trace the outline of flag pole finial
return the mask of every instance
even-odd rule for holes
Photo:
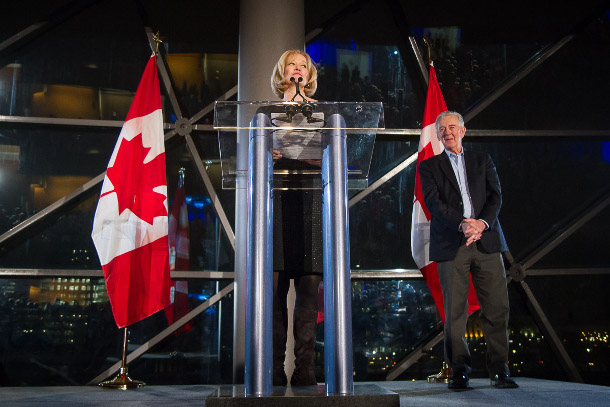
[[[158,31],[157,33],[153,35],[152,39],[156,42],[155,55],[158,55],[159,45],[159,44],[163,42],[160,38],[160,32]]]
[[[431,46],[428,39],[427,38],[423,38],[423,41],[427,48],[428,52],[428,60],[429,66],[432,62],[431,55]]]

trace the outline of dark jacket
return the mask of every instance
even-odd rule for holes
[[[420,163],[419,172],[425,204],[431,214],[430,237],[430,260],[437,261],[453,260],[462,241],[463,233],[459,231],[459,226],[463,219],[463,204],[457,180],[447,154],[443,152]],[[479,250],[488,253],[503,252],[508,251],[506,243],[498,218],[502,200],[500,184],[495,167],[489,155],[485,153],[470,151],[464,151],[464,159],[469,190],[472,202],[474,218],[484,220],[489,224],[489,229],[483,232],[481,238],[477,243]]]

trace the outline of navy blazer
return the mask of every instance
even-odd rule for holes
[[[463,219],[463,205],[458,183],[449,158],[444,151],[442,153],[422,161],[419,167],[419,172],[425,204],[431,215],[429,256],[430,260],[437,261],[453,260],[462,241],[463,233],[459,231],[459,226]],[[506,252],[508,248],[498,218],[502,200],[500,184],[495,167],[489,155],[485,153],[465,150],[464,155],[466,174],[474,214],[473,218],[485,220],[490,227],[482,233],[481,239],[477,243],[478,248],[485,253]]]

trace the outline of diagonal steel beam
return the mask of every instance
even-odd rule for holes
[[[371,0],[353,0],[344,7],[338,11],[333,15],[325,21],[318,27],[306,34],[304,39],[305,44],[309,44],[319,37],[322,33],[330,29],[336,25],[361,9],[362,5],[370,1]]]
[[[556,52],[574,37],[574,35],[568,35],[555,43],[546,47],[529,60],[503,83],[491,92],[482,98],[480,102],[464,114],[464,120],[467,122],[473,119],[478,114],[526,76]],[[405,160],[396,167],[400,166],[400,171],[391,170],[379,179],[383,182],[376,182],[362,192],[366,193],[354,196],[349,203],[350,207],[369,194],[386,182],[416,160],[417,153]],[[414,54],[426,83],[428,82],[428,77],[423,59],[415,42],[413,37],[409,37],[409,42],[411,45],[411,50]],[[394,1],[388,1],[391,5]],[[406,164],[407,160],[410,163]]]
[[[469,121],[519,82],[541,64],[544,62],[573,38],[574,34],[569,34],[553,44],[548,45],[523,64],[520,68],[484,97],[480,102],[476,104],[463,114],[465,122]]]
[[[104,172],[73,191],[13,228],[6,232],[0,235],[0,245],[14,236],[22,232],[59,209],[71,201],[90,190],[103,181],[106,172]],[[158,59],[158,68],[164,84],[167,93],[173,106],[175,112],[182,118],[181,112],[171,80],[166,67],[166,61]],[[118,121],[86,121],[70,119],[58,119],[47,124],[81,125],[84,126],[120,127]],[[234,249],[234,234],[219,202],[213,188],[208,191],[215,196],[215,208],[220,216],[224,217],[223,226]],[[198,120],[214,108],[214,103],[210,103],[189,121],[192,123]],[[150,45],[153,50],[156,48],[156,43],[152,38],[153,34],[150,27],[146,27],[145,30],[149,40]],[[236,93],[237,86],[222,95],[220,100],[226,100]],[[165,134],[164,139],[166,142],[176,135],[177,131],[174,129]],[[10,117],[0,116],[0,121],[15,122]],[[171,127],[174,125],[165,123],[164,128]],[[34,123],[38,123],[37,119],[31,120]],[[208,179],[207,172],[203,169]]]
[[[196,114],[189,120],[192,125],[208,114],[213,110],[215,106],[215,101],[204,108]],[[235,86],[215,100],[218,101],[223,101],[227,100],[233,96],[237,94],[238,85]]]
[[[106,172],[104,172],[73,191],[69,194],[61,198],[55,202],[19,224],[13,228],[1,235],[0,236],[0,245],[10,238],[11,238],[24,230],[30,227],[39,221],[45,218],[84,193],[88,192],[98,184],[103,181]]]
[[[348,203],[348,207],[352,208],[351,207],[371,193],[377,189],[377,188],[409,166],[411,164],[417,160],[418,153],[414,153],[385,174],[372,184],[351,198]]]
[[[422,76],[422,77],[427,87],[429,83],[429,75],[423,56],[422,56],[416,41],[415,37],[409,35],[409,43],[411,47],[411,51],[412,51],[416,60]]]
[[[129,363],[136,359],[186,324],[192,319],[219,301],[225,296],[234,290],[234,283],[231,283],[224,288],[181,318],[149,340],[141,345],[127,356],[126,362]],[[90,381],[87,385],[95,385],[108,378],[120,368],[122,362],[120,361],[101,373]]]
[[[582,211],[582,213],[570,222],[554,236],[541,245],[540,247],[522,261],[523,266],[526,270],[532,267],[535,263],[569,237],[587,222],[598,214],[610,204],[610,190],[602,196],[588,208]]]
[[[215,190],[208,173],[207,172],[204,167],[198,151],[190,134],[185,135],[186,144],[200,175],[209,194],[217,215],[228,238],[234,251],[235,249],[235,236],[218,195]]]
[[[520,285],[532,309],[534,315],[538,321],[540,327],[548,339],[549,343],[558,357],[559,360],[567,375],[571,381],[582,383],[583,380],[578,370],[566,350],[561,341],[540,305],[536,299],[529,286],[525,281],[521,281]]]
[[[3,67],[14,60],[13,55],[24,46],[30,43],[56,27],[100,1],[101,0],[75,0],[61,7],[46,20],[37,22],[29,26],[1,43],[0,44],[0,67]]]
[[[90,191],[103,181],[106,171],[98,175],[78,188],[77,188],[67,195],[59,199],[53,203],[8,231],[0,235],[0,245],[9,239],[22,232],[38,222],[54,213],[65,205],[84,194]],[[177,131],[173,130],[164,135],[166,141],[174,135]]]
[[[441,329],[441,332],[437,333],[431,340],[425,342],[417,347],[389,371],[386,377],[385,381],[390,381],[394,380],[403,373],[407,369],[414,364],[444,338],[444,333]]]

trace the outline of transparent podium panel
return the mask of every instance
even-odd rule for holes
[[[349,189],[362,189],[367,187],[369,170],[377,129],[384,127],[383,108],[380,102],[355,103],[351,102],[240,102],[227,101],[215,103],[214,128],[218,130],[221,158],[223,189],[236,189],[236,175],[247,175],[248,168],[237,168],[237,147],[243,139],[246,144],[252,131],[262,132],[272,138],[273,176],[273,189],[322,189],[322,158],[324,149],[328,146],[329,131],[343,130],[347,137],[347,172]],[[257,115],[263,113],[269,120],[251,120]],[[343,121],[330,120],[334,115],[342,116]]]
[[[214,126],[219,132],[223,181],[223,188],[245,188],[247,199],[247,226],[246,241],[246,297],[244,382],[247,396],[263,396],[272,394],[273,241],[273,189],[322,189],[322,237],[324,293],[325,385],[327,394],[353,394],[352,332],[349,239],[348,189],[361,189],[368,186],[368,174],[377,129],[383,126],[382,103],[239,102],[216,102]],[[243,162],[244,168],[239,168],[237,164]]]

